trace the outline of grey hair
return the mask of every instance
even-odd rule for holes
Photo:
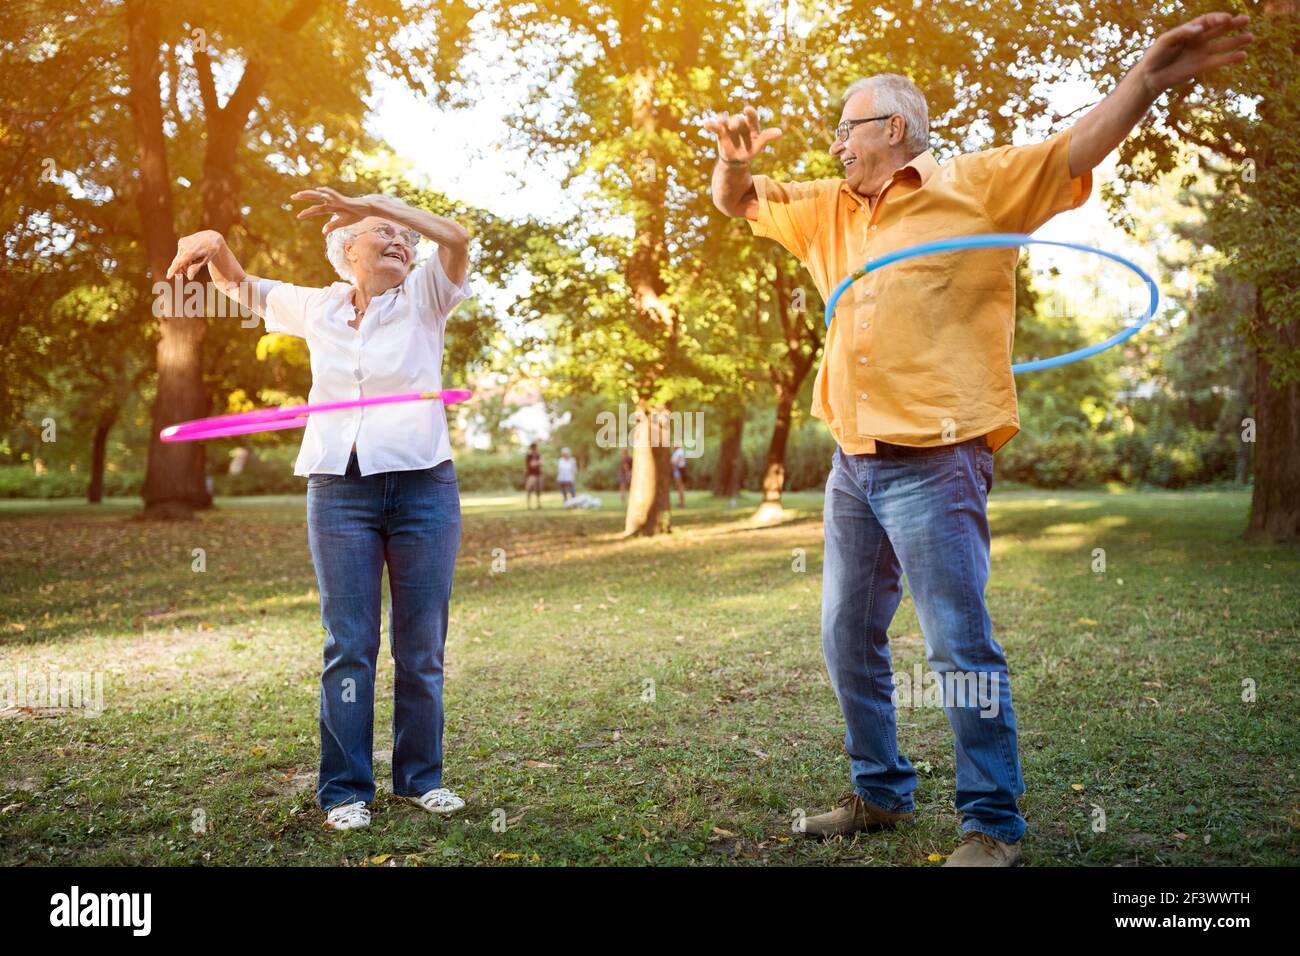
[[[344,246],[359,234],[355,224],[332,230],[326,237],[326,254],[328,260],[342,280],[349,282],[355,282],[355,275],[347,259]],[[368,194],[358,198],[369,199],[384,198],[383,194]]]
[[[865,89],[874,92],[874,108],[879,112],[902,115],[906,124],[903,145],[912,157],[921,154],[929,148],[929,131],[928,108],[924,94],[916,84],[900,74],[878,74],[855,81],[849,85],[841,98],[841,108],[853,95]]]

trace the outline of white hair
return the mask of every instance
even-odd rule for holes
[[[924,94],[916,84],[900,74],[878,74],[855,81],[849,85],[841,98],[841,107],[854,95],[863,90],[871,90],[874,95],[873,105],[876,112],[902,115],[906,125],[903,146],[913,157],[929,149],[929,131],[928,108]]]
[[[326,257],[342,280],[349,282],[355,282],[355,275],[346,257],[345,245],[359,234],[355,224],[332,230],[326,237]],[[358,198],[369,199],[384,198],[382,194],[368,194]]]

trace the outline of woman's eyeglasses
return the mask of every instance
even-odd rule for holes
[[[377,235],[389,242],[400,240],[410,247],[415,248],[418,244],[420,236],[412,230],[399,230],[387,224],[383,224],[366,231]]]

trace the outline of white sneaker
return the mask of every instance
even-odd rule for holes
[[[438,788],[429,791],[419,797],[405,796],[403,799],[420,807],[433,814],[445,815],[453,813],[465,806],[465,801],[450,790],[445,788]]]
[[[337,830],[347,830],[365,827],[370,824],[370,813],[365,802],[358,801],[351,803],[335,806],[328,811],[325,826],[330,829]]]

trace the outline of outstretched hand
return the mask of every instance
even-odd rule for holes
[[[719,154],[723,160],[749,162],[769,143],[782,135],[781,128],[760,129],[756,109],[751,106],[744,108],[744,112],[730,117],[725,111],[704,122],[704,129],[717,133]]]
[[[1136,68],[1141,71],[1148,92],[1153,98],[1162,91],[1197,78],[1220,67],[1242,62],[1248,56],[1243,48],[1253,41],[1253,34],[1238,32],[1248,24],[1250,17],[1220,12],[1205,14],[1160,35],[1148,49]]]
[[[298,220],[327,214],[331,217],[322,228],[322,234],[327,235],[335,229],[354,224],[370,214],[369,206],[365,200],[350,198],[328,187],[318,187],[293,193],[290,199],[314,201],[316,204],[301,210],[297,215]]]
[[[185,236],[178,240],[178,247],[176,255],[167,270],[165,278],[169,280],[179,272],[184,272],[187,279],[194,279],[198,272],[221,250],[224,240],[220,233],[212,230],[203,230],[199,232]]]

